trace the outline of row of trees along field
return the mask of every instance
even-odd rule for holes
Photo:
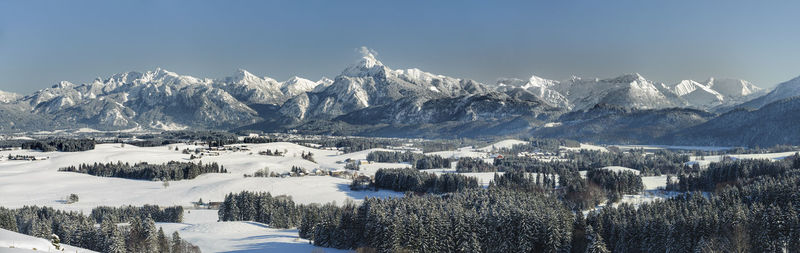
[[[413,251],[424,252],[472,252],[485,251],[522,252],[544,249],[556,250],[569,247],[573,214],[555,199],[539,194],[498,189],[492,190],[474,190],[442,195],[408,195],[402,198],[385,199],[367,198],[360,206],[349,202],[340,207],[335,205],[297,205],[295,209],[279,206],[273,209],[265,209],[275,206],[263,205],[259,210],[257,203],[268,203],[274,199],[269,194],[245,192],[229,195],[220,210],[220,220],[236,220],[261,219],[259,215],[270,214],[274,216],[282,210],[293,211],[283,215],[294,216],[288,220],[300,221],[299,233],[302,238],[312,239],[315,245],[345,249],[367,247],[374,248],[381,252]],[[231,214],[238,212],[238,217]]]
[[[143,219],[148,216],[157,222],[164,222],[179,223],[183,221],[183,212],[184,210],[182,206],[161,207],[157,205],[145,205],[140,207],[128,205],[130,206],[113,207],[105,206],[94,207],[91,212],[90,217],[94,219],[98,224],[104,220],[109,219],[117,223],[122,223],[129,222],[135,218]]]
[[[58,171],[83,173],[96,176],[107,177],[115,177],[131,179],[156,180],[176,180],[193,179],[202,174],[209,173],[227,173],[226,169],[215,162],[209,164],[186,162],[171,161],[163,164],[151,164],[144,162],[133,164],[118,162],[86,164],[81,164],[77,166],[71,166],[60,168]]]
[[[587,150],[582,150],[578,152],[565,153],[562,158],[550,161],[527,157],[505,157],[501,159],[494,159],[491,165],[478,158],[460,158],[456,167],[458,172],[499,172],[515,170],[523,170],[534,173],[547,173],[559,169],[565,169],[581,171],[608,166],[621,166],[631,168],[639,171],[646,176],[655,176],[667,173],[676,174],[684,169],[685,163],[689,161],[689,156],[685,154],[680,154],[664,150],[659,150],[652,154],[645,154],[640,150],[634,150],[630,152],[607,152]]]
[[[95,140],[91,139],[60,138],[59,138],[46,138],[48,139],[30,140],[0,140],[0,147],[19,147],[23,149],[31,149],[46,152],[58,151],[65,152],[74,152],[91,150],[95,148]]]
[[[422,172],[412,169],[380,169],[375,173],[374,180],[370,186],[376,189],[388,189],[396,191],[406,191],[438,193],[456,192],[480,187],[478,180],[474,177],[470,177],[455,173],[444,173],[439,175],[432,173]],[[356,178],[353,183],[359,183]]]
[[[452,159],[446,158],[436,155],[425,155],[420,153],[416,153],[408,151],[404,152],[386,151],[371,151],[366,158],[369,161],[385,163],[400,163],[402,162],[411,164],[415,168],[419,170],[441,168],[450,168],[453,161]]]
[[[170,236],[165,235],[163,230],[156,227],[154,218],[144,213],[119,218],[112,213],[107,213],[101,222],[97,222],[94,217],[89,217],[77,212],[67,212],[47,207],[27,206],[19,209],[8,209],[0,207],[0,228],[45,239],[52,239],[52,235],[58,236],[58,242],[95,251],[116,253],[127,252],[164,252],[179,253],[200,252],[199,248],[181,239],[177,231]],[[128,226],[117,226],[120,221],[130,222]]]
[[[707,169],[703,170],[691,171],[679,174],[677,183],[670,179],[667,189],[677,191],[714,191],[719,188],[729,185],[740,185],[745,184],[749,180],[763,176],[774,176],[786,173],[800,167],[800,154],[796,153],[794,155],[777,161],[773,161],[764,159],[753,160],[749,159],[741,160],[734,160],[730,158],[723,158],[721,162],[714,163],[710,163]]]

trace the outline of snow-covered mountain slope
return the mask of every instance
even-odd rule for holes
[[[77,85],[64,80],[49,88],[43,89],[24,97],[10,93],[0,93],[0,116],[16,119],[1,127],[0,130],[22,129],[31,130],[52,130],[52,128],[70,128],[89,127],[101,130],[114,130],[134,128],[171,130],[191,128],[204,129],[225,129],[254,123],[260,120],[260,115],[249,106],[259,104],[271,104],[279,106],[292,97],[312,91],[317,88],[330,86],[332,81],[325,78],[316,82],[295,76],[284,82],[280,82],[268,77],[259,77],[245,70],[239,70],[232,76],[219,79],[199,78],[175,73],[160,68],[153,71],[119,73],[105,79],[98,78],[90,83]],[[28,118],[59,123],[57,124],[37,124]]]
[[[763,89],[754,85],[748,81],[736,79],[715,79],[713,77],[702,83],[691,80],[684,80],[676,84],[672,87],[673,91],[679,96],[687,101],[691,107],[707,110],[718,110],[732,107],[764,94]]]
[[[747,108],[756,109],[760,108],[766,105],[780,100],[792,97],[800,96],[800,76],[790,80],[782,83],[778,85],[775,89],[768,93],[762,96],[749,101],[740,105],[739,107]]]
[[[287,99],[281,90],[282,84],[272,78],[266,77],[261,78],[245,70],[240,70],[232,76],[224,78],[215,82],[216,86],[224,90],[242,102],[249,104],[281,104]]]
[[[601,104],[584,111],[574,111],[563,115],[558,119],[559,123],[552,126],[539,128],[531,133],[535,136],[554,138],[563,138],[600,143],[612,143],[616,144],[627,143],[654,143],[658,138],[676,130],[694,126],[705,122],[716,115],[701,110],[681,108],[673,108],[644,110],[627,108],[614,105],[605,105]]]
[[[733,98],[740,97],[745,97],[761,93],[765,90],[747,81],[743,80],[726,78],[716,79],[712,77],[705,82],[707,86],[715,90],[724,96]]]
[[[762,89],[745,80],[711,78],[704,83],[691,80],[684,80],[671,86],[661,83],[657,83],[646,79],[639,74],[627,74],[615,78],[601,79],[588,79],[576,77],[561,81],[551,80],[533,76],[528,80],[510,78],[500,79],[495,86],[496,91],[506,92],[516,89],[524,89],[552,105],[573,110],[585,110],[597,104],[607,104],[639,109],[652,109],[676,107],[689,107],[706,110],[739,104],[761,93]]]
[[[486,92],[484,85],[474,81],[455,78],[428,73],[418,69],[392,70],[380,61],[370,52],[364,52],[363,57],[356,63],[348,67],[328,86],[324,79],[319,82],[321,87],[289,99],[282,107],[280,112],[286,116],[300,120],[310,117],[328,119],[367,107],[387,104],[402,98],[407,98],[425,101],[434,98],[449,97],[468,94],[477,94]]]
[[[568,109],[566,110],[571,110],[572,106],[564,95],[553,89],[554,86],[559,85],[559,81],[546,79],[533,75],[529,80],[513,79],[502,79],[498,80],[496,89],[503,92],[507,92],[517,88],[525,90],[531,93],[547,103],[553,106]]]
[[[410,99],[404,99],[394,103],[381,106],[375,106],[353,112],[337,118],[351,124],[383,123],[388,124],[418,124],[450,122],[495,121],[500,121],[518,117],[526,117],[546,119],[554,118],[563,113],[563,109],[553,107],[534,97],[530,100],[515,98],[503,93],[492,92],[480,95],[467,95],[433,99],[422,102]]]
[[[0,90],[0,103],[10,103],[22,97],[22,96],[16,93],[8,92]]]
[[[314,90],[321,82],[316,82],[306,79],[295,76],[286,81],[281,83],[281,87],[280,89],[284,96],[290,98],[300,94]]]
[[[697,108],[706,109],[712,108],[721,105],[726,101],[725,96],[705,85],[692,80],[683,80],[672,87],[675,94],[686,100],[690,105]]]
[[[800,125],[800,119],[794,116],[800,114],[800,97],[792,97],[773,102],[765,105],[756,110],[743,108],[735,109],[694,127],[682,129],[667,137],[662,142],[670,144],[691,145],[700,144],[704,145],[731,146],[739,145],[760,146],[764,147],[782,144],[795,144],[800,143],[800,131],[797,126]],[[754,101],[760,102],[765,100]]]
[[[591,108],[598,104],[605,104],[642,109],[650,109],[687,106],[689,104],[681,99],[664,85],[659,83],[655,83],[646,79],[637,73],[623,75],[615,78],[603,79],[585,79],[574,77],[568,80],[562,81],[559,85],[555,86],[555,90],[567,97],[572,105],[574,110],[582,110]]]
[[[95,79],[92,83],[77,85],[63,81],[49,88],[41,90],[16,101],[22,111],[16,113],[28,113],[48,117],[69,127],[88,126],[103,130],[114,130],[138,127],[156,129],[180,129],[189,127],[214,128],[222,128],[254,122],[257,118],[256,112],[224,90],[216,87],[213,80],[180,75],[161,69],[144,73],[132,72],[117,74],[105,79]]]

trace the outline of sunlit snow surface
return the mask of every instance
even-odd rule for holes
[[[243,191],[270,192],[274,195],[288,194],[298,203],[342,203],[349,200],[359,201],[367,197],[400,197],[403,193],[388,191],[350,191],[348,179],[326,176],[315,176],[276,178],[246,178],[242,176],[264,168],[274,172],[288,172],[293,165],[309,169],[343,170],[345,159],[364,160],[369,152],[389,149],[373,149],[344,154],[334,150],[322,150],[284,142],[247,145],[250,151],[238,152],[226,151],[217,156],[206,156],[199,160],[204,163],[217,162],[225,167],[230,173],[203,174],[193,180],[171,181],[166,188],[161,182],[100,177],[77,173],[56,171],[61,167],[96,162],[139,162],[162,163],[170,161],[190,161],[188,155],[174,148],[195,150],[198,146],[179,144],[156,147],[140,147],[117,144],[100,144],[93,150],[82,152],[42,152],[27,150],[0,151],[0,205],[11,209],[29,205],[50,206],[58,209],[88,212],[96,206],[110,206],[156,204],[164,206],[179,205],[187,207],[184,223],[158,223],[168,234],[178,230],[183,238],[201,247],[204,252],[232,251],[247,252],[310,252],[317,249],[305,240],[299,238],[295,229],[274,229],[264,224],[252,222],[217,222],[216,210],[203,210],[191,209],[192,203],[201,198],[205,201],[222,201],[227,193]],[[624,195],[620,202],[637,205],[658,199],[672,197],[675,193],[662,190],[666,183],[666,176],[644,177],[645,193],[638,195]],[[451,158],[476,157],[485,159],[490,163],[495,150],[510,147],[524,142],[517,140],[504,140],[481,148],[465,147],[455,150],[429,153]],[[379,168],[406,168],[412,166],[406,163],[373,163],[361,165],[360,174],[373,175]],[[769,159],[781,159],[795,152],[731,156],[738,159],[760,158]],[[50,158],[42,161],[10,161],[4,158],[10,155],[30,155]],[[462,173],[477,178],[485,188],[496,174],[491,173]],[[691,157],[691,163],[705,164],[720,160],[721,156]],[[6,239],[12,236],[8,233],[0,234],[0,253],[9,250]],[[262,156],[257,153],[263,150],[286,152],[286,156]],[[584,144],[572,150],[587,149],[607,151],[606,147]],[[71,193],[77,194],[81,201],[67,205],[64,200]],[[301,152],[313,152],[316,163],[301,159]],[[427,170],[433,173],[455,173],[455,163],[451,169]],[[631,169],[615,166],[604,168],[616,171]],[[325,248],[323,252],[337,252],[337,250]],[[11,252],[26,252],[18,247]],[[34,243],[42,243],[33,238]]]
[[[244,190],[270,192],[274,195],[287,194],[299,203],[325,203],[334,201],[341,203],[346,200],[359,200],[371,196],[382,197],[403,195],[390,191],[349,191],[349,179],[326,176],[315,176],[280,178],[246,178],[242,175],[267,167],[273,172],[286,172],[294,165],[310,169],[318,167],[329,169],[340,169],[345,165],[336,162],[348,158],[364,158],[369,151],[340,155],[335,151],[313,149],[290,143],[272,143],[268,144],[249,145],[253,152],[231,152],[215,157],[208,156],[201,159],[203,163],[218,162],[230,172],[225,174],[204,174],[192,180],[170,181],[166,189],[161,182],[117,178],[97,177],[85,174],[57,171],[60,167],[97,162],[138,162],[163,163],[169,161],[189,161],[187,155],[175,150],[176,145],[143,148],[130,145],[106,144],[97,145],[96,149],[84,152],[41,152],[22,150],[0,152],[0,156],[23,154],[50,158],[42,161],[0,161],[0,203],[6,207],[20,207],[26,205],[52,206],[59,209],[89,212],[94,206],[107,205],[111,206],[152,204],[167,205],[187,205],[201,198],[205,201],[221,201],[225,194]],[[272,150],[289,151],[285,157],[263,156],[257,155],[258,150]],[[313,152],[318,164],[301,159],[299,154],[304,151]],[[81,197],[78,203],[67,205],[63,201],[71,192]],[[184,145],[177,145],[178,149],[195,147]]]
[[[312,252],[316,247],[310,244],[308,240],[298,238],[298,231],[294,229],[275,229],[259,222],[218,222],[217,210],[185,210],[183,223],[158,223],[157,225],[163,228],[166,233],[170,234],[174,231],[178,231],[183,239],[198,246],[205,252]],[[319,248],[324,252],[347,252],[349,251],[326,248]]]
[[[59,250],[56,250],[49,240],[34,237],[18,233],[3,229],[0,229],[0,253],[13,252],[63,252]],[[95,252],[86,249],[75,247],[69,245],[61,244],[61,248],[66,252],[77,252],[81,253],[88,252]]]

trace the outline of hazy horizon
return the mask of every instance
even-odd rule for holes
[[[7,1],[0,3],[0,90],[25,94],[51,86],[60,80],[81,83],[123,72],[152,70],[159,67],[185,75],[213,78],[229,76],[241,69],[282,81],[296,75],[313,80],[326,76],[332,78],[359,57],[356,48],[366,46],[379,52],[378,58],[393,69],[418,68],[428,72],[491,83],[500,78],[528,79],[531,75],[560,80],[573,76],[607,78],[636,72],[655,82],[674,83],[682,79],[705,80],[710,77],[745,79],[765,89],[800,75],[795,60],[800,58],[800,32],[795,28],[799,18],[793,12],[800,4],[792,2],[710,2],[673,1],[661,3],[632,1],[564,3],[554,2],[507,2],[499,3],[439,1],[435,2],[407,1],[400,5],[384,2],[355,1],[195,2],[174,1],[108,2],[93,1],[67,2]]]

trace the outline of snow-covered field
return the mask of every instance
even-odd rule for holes
[[[626,151],[633,149],[660,149],[683,150],[688,150],[709,151],[722,151],[726,150],[733,149],[733,147],[708,146],[683,146],[661,145],[612,145],[617,147],[621,150]]]
[[[296,229],[275,229],[259,222],[217,222],[217,210],[185,210],[183,223],[158,223],[157,225],[164,229],[165,233],[170,234],[177,230],[183,239],[198,246],[205,252],[311,252],[318,248],[322,252],[346,252],[348,251],[325,248],[320,248],[309,244],[308,240],[298,238],[298,233]]]
[[[186,162],[187,155],[165,147],[153,147],[141,148],[130,145],[108,144],[98,145],[95,150],[69,153],[60,152],[12,151],[1,151],[0,155],[25,154],[51,157],[47,160],[37,161],[0,161],[0,202],[6,207],[20,207],[26,205],[45,205],[60,209],[88,211],[97,206],[104,205],[112,206],[153,204],[186,206],[202,197],[204,201],[221,201],[226,193],[244,191],[267,191],[276,195],[285,194],[291,196],[297,203],[325,203],[333,201],[340,203],[348,199],[357,201],[369,196],[385,197],[402,195],[391,191],[368,191],[358,192],[350,191],[348,187],[351,180],[327,176],[315,176],[280,178],[246,178],[242,175],[268,166],[271,171],[288,171],[293,164],[310,169],[318,166],[336,169],[345,166],[335,161],[360,154],[336,155],[335,151],[318,150],[288,143],[272,143],[268,144],[250,145],[254,152],[269,149],[289,150],[287,157],[251,155],[246,152],[232,152],[213,157],[209,156],[202,158],[202,162],[218,162],[231,173],[223,174],[204,174],[192,180],[170,181],[168,187],[164,187],[161,182],[100,177],[85,174],[56,171],[61,167],[83,163],[106,162],[141,162],[161,163],[173,160]],[[313,151],[319,164],[314,163],[298,158],[301,151]],[[77,203],[65,205],[63,199],[71,193],[77,194],[81,200]]]
[[[242,175],[267,167],[276,172],[289,171],[292,165],[307,168],[343,169],[345,163],[337,163],[346,159],[364,159],[369,151],[340,155],[335,151],[315,149],[289,143],[267,143],[247,146],[253,150],[244,152],[224,152],[219,156],[206,156],[200,159],[203,163],[216,162],[224,166],[230,173],[203,174],[193,180],[170,181],[168,186],[164,187],[162,182],[91,176],[86,174],[56,171],[61,167],[96,162],[139,162],[162,163],[169,161],[188,161],[189,156],[173,149],[196,148],[189,145],[174,145],[158,147],[140,147],[116,144],[100,144],[93,150],[82,152],[42,152],[27,150],[1,151],[0,156],[17,155],[31,155],[50,159],[35,161],[0,161],[0,202],[4,207],[16,208],[28,205],[50,206],[57,209],[87,212],[97,206],[143,205],[147,204],[191,206],[191,203],[201,198],[205,201],[222,201],[227,193],[243,191],[271,192],[274,196],[284,194],[292,197],[297,203],[342,203],[348,200],[360,201],[366,197],[397,197],[403,194],[391,191],[352,191],[348,188],[351,180],[328,176],[246,178]],[[270,251],[279,252],[310,252],[314,247],[299,239],[295,230],[285,230],[271,229],[262,224],[244,222],[216,223],[216,211],[194,211],[205,216],[198,218],[193,214],[187,214],[186,224],[163,224],[165,229],[180,230],[181,235],[200,246],[204,252],[236,250],[258,252]],[[288,151],[284,157],[258,155],[259,150],[269,150]],[[381,167],[401,167],[407,164],[371,164],[366,169],[367,173]],[[317,164],[300,158],[302,152],[313,152]],[[64,200],[71,193],[77,194],[81,201],[67,205]]]
[[[572,151],[588,150],[597,151],[608,151],[608,149],[606,147],[589,144],[587,144],[581,143],[579,147],[561,147],[564,149]]]
[[[789,152],[768,153],[760,154],[738,154],[724,155],[702,156],[691,156],[688,165],[697,164],[702,168],[706,167],[712,162],[717,162],[721,161],[724,156],[728,156],[735,159],[763,159],[780,160],[793,155],[799,151],[791,151]]]
[[[503,149],[504,148],[509,149],[513,147],[515,145],[528,143],[529,142],[519,140],[511,139],[507,139],[509,140],[505,140],[497,142],[491,145],[486,146],[478,149],[477,150],[485,152],[491,152],[495,150]]]
[[[56,250],[49,240],[30,236],[10,231],[4,229],[0,229],[0,253],[11,252],[63,252],[60,250]],[[95,252],[92,251],[64,244],[60,245],[64,252],[77,252],[81,253],[86,252]]]

